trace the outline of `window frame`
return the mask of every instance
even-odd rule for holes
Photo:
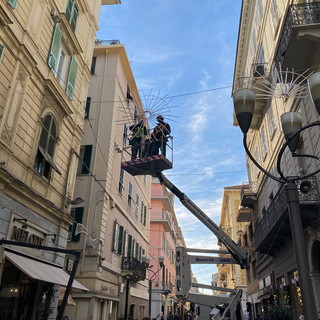
[[[132,196],[133,186],[131,182],[129,180],[128,187],[128,199],[127,203],[130,208],[132,204],[132,199],[133,201]]]
[[[67,17],[67,19],[73,32],[75,32],[79,15],[79,10],[76,4],[76,1],[74,0],[68,0],[65,13]]]
[[[90,167],[92,159],[92,157],[93,145],[82,145],[80,148],[79,156],[78,173],[76,174],[81,175],[91,174],[90,173]],[[90,152],[90,156],[89,154]]]
[[[119,185],[118,190],[121,195],[123,194],[124,186],[123,187],[124,183],[124,170],[122,167],[120,170],[119,181]]]
[[[57,130],[57,126],[55,118],[50,112],[43,117],[42,122],[39,138],[37,146],[37,152],[35,158],[33,167],[38,174],[43,178],[50,180],[52,173],[52,169],[56,171],[60,175],[62,174],[54,162],[53,159],[55,152],[58,135]]]

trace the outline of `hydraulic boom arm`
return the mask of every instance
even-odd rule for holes
[[[225,245],[230,253],[239,264],[244,269],[248,267],[248,257],[245,251],[241,248],[221,229],[192,201],[183,193],[169,180],[160,172],[155,174],[159,179],[161,184],[168,188],[174,195],[178,197],[182,204],[197,218],[211,231],[215,234],[220,241]]]

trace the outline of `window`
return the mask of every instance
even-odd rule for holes
[[[131,257],[132,251],[132,236],[130,235],[126,232],[125,235],[125,239],[124,252],[124,256],[127,257]]]
[[[91,97],[87,97],[85,108],[85,114],[84,118],[87,119],[89,119],[90,108],[91,104]]]
[[[4,45],[0,43],[0,63],[4,55]]]
[[[123,139],[123,145],[125,146],[127,142],[128,132],[128,128],[126,124],[124,124]]]
[[[268,113],[268,118],[269,122],[268,125],[269,129],[269,133],[270,137],[272,137],[276,129],[276,124],[274,120],[273,110],[272,109],[272,105],[271,105],[268,110],[267,115]]]
[[[50,50],[48,58],[48,64],[61,86],[66,88],[66,93],[71,100],[73,99],[74,95],[75,84],[78,67],[78,64],[74,57],[70,55],[67,49],[62,40],[62,33],[60,28],[57,23],[54,28]]]
[[[86,146],[81,146],[80,151],[80,160],[78,170],[78,174],[89,174],[90,172],[90,167],[92,151],[92,145],[84,145]]]
[[[131,206],[132,200],[132,184],[133,183],[129,182],[128,195],[128,206],[132,207]]]
[[[96,66],[97,57],[93,57],[92,59],[91,70],[91,74],[94,75],[95,74],[95,70]]]
[[[146,205],[142,204],[141,207],[141,222],[145,227],[146,225],[146,219],[147,213],[147,209]]]
[[[119,185],[119,191],[121,195],[123,192],[123,188],[124,190],[123,185],[124,171],[125,170],[121,168],[120,170]]]
[[[260,138],[261,142],[262,156],[265,157],[267,153],[268,149],[267,151],[267,142],[266,140],[264,127],[263,125],[260,130]]]
[[[68,0],[66,11],[66,15],[68,19],[68,21],[70,25],[72,30],[75,31],[77,21],[79,13],[78,9],[76,5],[75,0]]]
[[[51,168],[61,175],[61,173],[57,167],[52,160],[54,152],[57,136],[57,132],[55,121],[52,115],[48,115],[44,118],[40,136],[37,154],[35,160],[34,168],[41,176],[49,180],[51,175]]]
[[[120,255],[122,254],[122,249],[124,233],[124,229],[123,226],[119,225],[119,223],[115,221],[114,226],[113,241],[113,245],[112,250],[116,252]]]
[[[11,7],[14,8],[15,8],[18,1],[19,0],[8,0],[8,5],[9,3]]]
[[[139,198],[139,194],[137,194],[136,197],[135,208],[136,206],[135,210],[135,214],[138,218],[139,212],[139,203],[140,199]]]
[[[74,220],[74,222],[70,229],[69,228],[68,240],[72,242],[79,242],[80,240],[80,233],[76,235],[75,234],[77,223],[82,223],[83,219],[84,207],[78,207],[76,208],[72,208],[71,212],[71,216]]]

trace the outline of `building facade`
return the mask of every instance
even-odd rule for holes
[[[77,161],[76,154],[80,150],[84,113],[84,105],[91,76],[90,68],[95,37],[101,4],[110,4],[115,1],[66,0],[60,1],[40,1],[2,0],[0,6],[0,136],[0,238],[14,242],[1,247],[1,271],[0,318],[23,318],[27,319],[56,318],[59,301],[60,285],[66,285],[69,276],[61,269],[65,267],[65,255],[51,250],[66,247],[69,227],[73,221],[70,215],[70,204],[73,199]],[[29,245],[41,245],[48,248],[41,250]],[[32,270],[41,270],[42,275],[33,273]],[[59,275],[55,279],[54,272]],[[78,288],[84,288],[79,283]]]
[[[148,273],[148,278],[153,278],[152,285],[152,303],[151,318],[155,318],[162,313],[167,318],[176,314],[183,317],[183,304],[176,299],[175,292],[175,280],[176,276],[175,261],[175,249],[178,243],[184,242],[181,233],[175,213],[174,208],[174,195],[161,185],[157,178],[152,178],[152,182],[150,228],[150,250],[149,248],[150,264],[155,265]],[[157,260],[159,256],[164,256],[163,268],[153,277],[158,268],[158,264],[153,261]]]
[[[284,142],[280,122],[280,118],[283,113],[292,111],[301,113],[304,125],[320,119],[317,113],[307,87],[310,74],[319,71],[319,49],[318,41],[320,33],[319,2],[313,1],[256,1],[244,0],[242,6],[233,87],[233,97],[240,88],[249,88],[255,92],[254,112],[250,128],[247,134],[248,149],[255,160],[264,168],[275,176],[279,176],[276,169],[279,152]],[[262,173],[248,157],[249,188],[243,193],[242,205],[248,209],[239,212],[239,218],[249,223],[243,243],[254,246],[254,252],[251,256],[251,266],[248,276],[248,300],[253,313],[267,316],[272,311],[275,302],[279,303],[283,312],[292,312],[291,319],[297,319],[302,312],[302,298],[297,263],[294,252],[291,229],[284,185]],[[313,293],[318,312],[320,311],[320,294],[319,290],[320,272],[319,261],[320,249],[319,191],[319,175],[308,178],[304,183],[309,184],[306,192],[298,182],[300,208],[309,267],[308,275],[312,280]],[[288,148],[282,157],[281,168],[286,177],[302,176],[315,171],[319,163],[310,159],[293,157]],[[316,128],[303,131],[297,153],[319,155],[319,130]]]
[[[137,117],[143,115],[139,94],[124,46],[115,41],[110,45],[95,45],[91,70],[93,75],[88,93],[85,118],[84,133],[78,158],[79,162],[75,191],[75,196],[84,199],[83,203],[73,207],[74,227],[70,233],[68,248],[82,250],[82,257],[76,278],[88,288],[90,292],[73,294],[76,305],[68,308],[69,319],[115,319],[127,317],[131,319],[140,319],[147,315],[148,299],[148,284],[145,280],[146,268],[142,257],[147,254],[149,245],[149,213],[151,194],[151,176],[131,176],[121,168],[121,163],[130,159],[129,145],[130,125],[135,122]]]
[[[237,222],[237,216],[240,204],[240,197],[243,187],[241,186],[231,186],[224,188],[221,210],[220,221],[219,226],[230,238],[236,242],[238,242],[239,238],[246,223]],[[218,270],[217,283],[219,287],[224,287],[232,289],[242,289],[242,308],[244,314],[247,308],[246,301],[247,301],[246,286],[247,286],[246,279],[246,270],[242,269],[238,264],[218,264],[217,267]],[[221,250],[226,250],[225,246],[221,245]]]

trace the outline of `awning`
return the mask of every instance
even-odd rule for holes
[[[19,269],[28,276],[33,279],[39,280],[56,284],[66,287],[68,283],[69,279],[69,275],[62,269],[56,266],[48,264],[19,255],[5,250],[5,257]],[[73,288],[85,291],[90,291],[77,281],[73,280],[72,288]]]

